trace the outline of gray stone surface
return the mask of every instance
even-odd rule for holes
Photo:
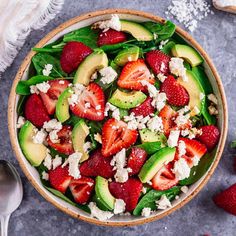
[[[192,236],[205,234],[231,236],[236,235],[236,218],[215,207],[211,200],[211,196],[220,190],[236,182],[236,176],[232,166],[233,162],[234,151],[229,148],[229,144],[232,139],[236,137],[235,130],[235,124],[236,120],[235,116],[236,86],[234,82],[236,75],[235,69],[236,61],[236,16],[231,14],[221,12],[214,10],[215,14],[208,17],[199,23],[199,27],[193,34],[197,41],[202,45],[212,58],[222,78],[227,96],[229,108],[229,132],[227,144],[221,161],[216,171],[211,179],[198,196],[188,204],[171,215],[159,221],[135,227],[117,228],[100,227],[88,224],[74,219],[61,212],[42,198],[31,185],[20,169],[18,164],[13,155],[8,135],[7,124],[7,106],[8,96],[13,79],[21,62],[31,48],[45,35],[56,26],[72,17],[94,10],[108,8],[127,8],[141,10],[153,13],[164,17],[164,12],[171,1],[143,0],[107,0],[101,1],[97,0],[86,0],[82,1],[66,0],[63,8],[60,14],[41,30],[33,31],[29,36],[25,44],[12,64],[3,75],[0,81],[0,134],[1,140],[0,144],[1,158],[11,161],[20,172],[24,186],[24,199],[20,207],[12,216],[10,221],[9,236],[32,236],[93,235],[112,235],[116,236],[127,235],[181,235]]]

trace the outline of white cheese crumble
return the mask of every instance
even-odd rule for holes
[[[184,141],[180,140],[178,144],[178,149],[179,155],[180,157],[186,154],[186,146]]]
[[[189,130],[187,129],[183,130],[182,129],[181,134],[184,138],[185,137],[189,135]]]
[[[161,196],[160,200],[158,200],[156,201],[157,209],[159,209],[163,210],[167,209],[167,208],[172,206],[170,201],[169,200],[166,196],[165,194]]]
[[[163,49],[164,46],[168,43],[169,39],[165,40],[162,40],[160,43],[159,48],[160,50]]]
[[[103,69],[99,70],[100,76],[101,74],[101,79],[100,81],[104,84],[109,84],[115,80],[118,74],[117,73],[110,65],[109,67],[101,68]]]
[[[62,164],[62,157],[61,157],[58,155],[57,154],[53,160],[52,159],[52,163],[53,171],[55,169]]]
[[[60,139],[59,141],[58,136],[57,134],[59,130],[53,130],[49,132],[49,137],[52,143],[60,143]]]
[[[24,125],[26,121],[24,117],[23,116],[19,116],[17,122],[16,126],[17,128],[18,129],[19,129]]]
[[[161,92],[162,93],[158,93],[156,97],[154,97],[152,102],[151,105],[159,111],[165,106],[167,98],[165,93]]]
[[[83,149],[85,153],[89,153],[88,152],[91,148],[92,147],[92,143],[90,142],[85,142],[83,146]]]
[[[196,106],[194,106],[193,111],[194,115],[198,115],[200,112],[199,108]]]
[[[115,199],[114,210],[114,214],[120,214],[124,212],[125,210],[125,206],[126,206],[125,202],[121,199]]]
[[[42,144],[45,140],[47,136],[47,132],[43,129],[40,130],[36,129],[35,130],[35,135],[33,137],[33,143],[38,144]]]
[[[186,194],[188,191],[189,190],[187,186],[182,186],[181,189],[182,192]]]
[[[69,105],[74,106],[77,104],[81,95],[84,91],[87,88],[83,85],[78,83],[79,84],[75,84],[73,87],[72,86],[70,91],[72,95],[68,98],[68,101]]]
[[[169,137],[168,138],[167,143],[169,147],[175,147],[177,146],[180,133],[180,131],[178,130],[172,130],[170,133]]]
[[[184,158],[181,158],[174,163],[173,173],[175,173],[175,175],[178,180],[182,180],[189,177],[190,173],[190,169],[191,170],[188,164]]]
[[[196,156],[195,155],[192,159],[193,162],[193,166],[197,166],[199,163],[200,159]]]
[[[188,81],[188,79],[186,75],[186,67],[185,69],[183,62],[185,61],[181,58],[176,57],[172,57],[169,63],[170,72],[175,75],[182,78],[184,82],[185,81]]]
[[[132,111],[129,116],[124,116],[124,121],[127,122],[127,128],[131,130],[139,129],[143,129],[146,128],[146,124],[150,119],[150,117],[149,116],[143,117],[142,115],[138,116],[135,116],[135,115]]]
[[[85,103],[85,108],[90,108],[91,106],[92,105],[88,102]]]
[[[159,73],[158,75],[157,73],[157,78],[163,83],[167,77],[167,75],[166,77],[163,73]]]
[[[142,191],[143,195],[144,194],[147,192],[147,188],[143,186]]]
[[[93,135],[95,136],[94,137],[95,141],[96,141],[101,144],[102,144],[102,139],[101,134],[97,133]]]
[[[113,29],[117,31],[121,31],[121,23],[119,18],[118,15],[114,14],[113,14],[111,18],[112,19],[97,22],[93,24],[92,28],[98,28],[103,30],[106,31],[110,28]]]
[[[91,81],[93,81],[97,79],[98,78],[98,74],[96,70],[92,75],[91,77]]]
[[[36,86],[35,85],[31,85],[30,88],[30,93],[33,94],[39,94],[39,92]]]
[[[49,170],[51,170],[52,166],[52,158],[50,154],[49,153],[49,149],[47,153],[47,154],[44,160],[43,165]]]
[[[202,130],[200,129],[196,129],[198,128],[194,127],[190,129],[189,132],[188,138],[190,139],[194,139],[197,135],[201,135],[202,134]]]
[[[43,171],[42,174],[42,179],[48,181],[49,179],[49,174],[47,172]]]
[[[62,129],[62,123],[56,120],[57,119],[53,119],[47,122],[44,122],[43,128],[48,132],[52,131],[53,130],[58,130],[58,131]]]
[[[151,118],[147,123],[147,127],[153,132],[161,132],[163,129],[163,125],[162,118],[157,116],[155,116]]]
[[[214,94],[211,94],[207,95],[207,98],[216,105],[218,104],[218,101],[215,95]]]
[[[152,97],[153,98],[157,96],[158,95],[158,91],[155,86],[151,84],[147,81],[146,80],[142,80],[140,81],[142,85],[142,86],[146,86],[148,90],[148,92],[151,98]]]
[[[213,106],[211,104],[208,108],[210,115],[218,115],[218,110]]]
[[[151,208],[147,207],[146,207],[142,209],[141,216],[145,217],[149,217],[151,213]]]
[[[64,80],[59,80],[59,84],[63,84],[61,85],[65,84],[65,81]]]
[[[91,213],[91,217],[94,217],[101,221],[105,221],[111,218],[114,214],[108,211],[103,211],[99,209],[96,205],[96,203],[92,202],[91,201],[88,205],[89,209],[90,207]]]
[[[51,64],[45,64],[43,71],[42,69],[42,74],[45,76],[49,76],[51,72],[52,68],[53,70],[53,65]]]
[[[50,88],[50,86],[48,82],[47,80],[47,82],[43,82],[35,85],[31,85],[30,87],[30,91],[32,95],[34,93],[38,94],[39,92],[46,93],[47,93]]]
[[[205,94],[204,93],[200,93],[199,97],[201,101],[202,100],[205,98]]]
[[[104,115],[107,116],[108,116],[108,112],[111,111],[112,111],[112,117],[117,120],[120,120],[120,113],[119,109],[115,106],[111,104],[108,102],[107,101],[105,108]]]

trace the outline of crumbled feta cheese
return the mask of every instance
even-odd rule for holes
[[[176,194],[175,199],[178,200],[179,198],[178,194],[177,196]]]
[[[85,91],[86,87],[84,85],[77,83],[79,84],[76,84],[72,87],[71,88],[70,93],[72,94],[68,99],[68,101],[69,105],[74,106],[78,103],[79,99],[84,91]]]
[[[88,102],[85,103],[85,108],[90,108],[91,106],[92,105]]]
[[[182,186],[181,189],[182,192],[186,194],[188,191],[188,187],[186,186]]]
[[[96,205],[96,203],[92,202],[91,201],[88,205],[88,206],[90,209],[91,213],[91,217],[94,217],[101,221],[105,221],[111,218],[114,214],[108,211],[103,211],[99,209]]]
[[[57,134],[59,130],[53,130],[49,132],[49,137],[52,143],[60,143],[60,139],[59,141],[58,136]]]
[[[121,199],[117,199],[115,200],[114,209],[114,214],[119,214],[124,212],[125,210],[125,206],[126,206],[125,202]]]
[[[154,97],[152,102],[151,105],[159,111],[165,106],[167,98],[165,93],[161,92],[162,93],[158,93],[156,97]]]
[[[87,183],[90,187],[94,185],[94,183],[93,182],[89,182]]]
[[[90,142],[85,142],[83,146],[83,149],[85,153],[89,153],[88,152],[91,148],[92,147],[92,143]]]
[[[200,129],[196,129],[198,128],[194,127],[189,130],[189,134],[188,138],[190,139],[194,139],[197,135],[201,135],[202,134],[202,130]]]
[[[191,170],[189,166],[188,165],[188,164],[184,158],[181,158],[174,163],[173,173],[175,173],[176,177],[178,180],[182,180],[189,177],[190,173],[190,169]]]
[[[47,132],[49,132],[53,130],[58,130],[58,131],[62,129],[62,123],[56,120],[57,119],[53,119],[47,122],[44,122],[43,128],[46,129]]]
[[[213,106],[211,104],[208,108],[210,115],[218,115],[218,110]]]
[[[160,200],[158,200],[156,201],[157,209],[161,209],[163,210],[167,209],[167,208],[172,206],[170,201],[169,200],[166,196],[165,194],[161,196]]]
[[[97,105],[95,108],[95,110],[100,110],[101,109],[101,105]]]
[[[50,86],[48,82],[47,80],[47,82],[43,82],[35,85],[38,91],[39,91],[43,93],[47,93],[50,88]]]
[[[118,15],[114,14],[115,15],[112,15],[111,19],[107,20],[105,20],[94,23],[92,27],[93,29],[97,29],[98,28],[103,30],[106,31],[110,28],[115,30],[117,31],[121,31],[121,23],[119,19]]]
[[[147,184],[151,186],[152,184],[152,182],[150,180],[146,182]]]
[[[162,118],[157,116],[154,116],[154,117],[150,119],[147,123],[147,127],[153,132],[161,132],[163,129],[163,125]]]
[[[188,79],[186,75],[186,67],[185,69],[183,62],[185,61],[182,58],[172,57],[169,63],[170,72],[175,75],[182,78],[184,82],[185,81],[188,81]]]
[[[42,144],[46,138],[47,136],[47,132],[43,129],[40,130],[40,131],[36,129],[35,131],[36,131],[35,135],[33,137],[33,143],[38,144]]]
[[[200,160],[197,156],[195,156],[192,158],[193,164],[193,166],[197,166]]]
[[[188,123],[189,121],[190,115],[188,114],[184,115],[182,114],[178,114],[178,115],[175,120],[174,122],[176,123],[177,127],[179,127]]]
[[[102,144],[102,141],[101,134],[97,133],[95,135],[94,133],[94,138],[98,143]]]
[[[49,174],[44,171],[42,173],[42,179],[48,181],[49,179]]]
[[[51,72],[52,68],[53,70],[53,65],[51,64],[45,64],[43,71],[42,69],[42,74],[45,76],[49,76]]]
[[[159,48],[160,50],[163,49],[163,48],[167,43],[169,40],[169,39],[165,40],[162,40],[160,43]]]
[[[198,115],[200,112],[199,108],[196,106],[194,106],[193,110],[192,110],[194,114],[194,115]]]
[[[204,93],[200,93],[199,97],[201,101],[202,100],[205,98],[205,94]]]
[[[59,80],[59,84],[63,84],[61,85],[65,84],[65,81],[64,80]]]
[[[146,194],[147,190],[147,188],[143,186],[142,191],[143,194]]]
[[[30,93],[33,94],[39,94],[39,92],[36,86],[35,85],[31,85],[30,88]]]
[[[180,133],[180,131],[178,130],[172,130],[170,133],[169,137],[168,138],[167,143],[169,147],[175,147],[177,146]]]
[[[184,107],[178,110],[178,114],[185,115],[188,113],[189,113],[190,109],[190,107],[188,106],[184,106]]]
[[[91,81],[93,81],[97,79],[98,78],[98,74],[96,70],[92,75],[91,77]]]
[[[109,84],[115,80],[117,76],[117,72],[110,66],[109,67],[101,68],[103,69],[99,70],[100,76],[101,74],[101,79],[100,81],[104,84]]]
[[[127,122],[127,128],[131,130],[139,129],[143,129],[146,128],[146,124],[150,119],[150,117],[149,116],[143,117],[142,115],[140,116],[135,116],[135,115],[132,111],[131,114],[128,116],[124,116],[124,121]]]
[[[180,140],[178,144],[178,149],[179,155],[180,157],[186,154],[186,146],[184,141]]]
[[[112,111],[112,117],[116,119],[116,120],[120,120],[120,113],[119,109],[115,106],[111,104],[108,102],[107,101],[105,108],[104,115],[107,116],[108,116],[108,112],[111,111]]]
[[[151,96],[149,97],[153,97],[152,98],[157,96],[158,95],[158,91],[155,86],[151,84],[147,81],[145,80],[141,80],[141,83],[142,85],[147,87],[149,95]]]
[[[218,101],[215,95],[213,94],[209,94],[207,97],[208,99],[216,105],[218,104]]]
[[[183,130],[182,129],[181,134],[184,138],[185,137],[189,135],[189,130],[187,129]]]
[[[120,152],[116,153],[113,157],[110,164],[112,165],[110,166],[114,166],[114,169],[123,168],[126,164],[126,151],[124,147]]]
[[[164,63],[162,62],[161,61],[160,71],[163,72],[164,72],[166,67]]]
[[[124,183],[128,180],[129,176],[129,173],[133,171],[129,168],[118,168],[116,171],[115,175],[114,176],[114,177],[116,181],[116,182],[120,183]]]
[[[166,77],[163,73],[159,73],[158,75],[157,73],[157,78],[163,83],[167,77],[167,75]]]
[[[52,158],[50,154],[49,153],[49,149],[48,152],[44,160],[43,164],[46,168],[47,167],[48,170],[51,170],[52,166]]]
[[[58,155],[56,155],[54,159],[52,161],[53,171],[55,169],[62,164],[62,157],[61,157]]]
[[[16,126],[17,128],[18,129],[19,129],[24,125],[26,121],[24,117],[23,116],[19,116],[17,122]]]
[[[151,208],[147,207],[146,207],[142,209],[141,216],[145,217],[149,217],[151,213]]]

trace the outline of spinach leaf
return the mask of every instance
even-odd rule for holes
[[[162,148],[161,146],[161,142],[148,142],[135,146],[138,147],[139,147],[145,150],[149,155],[153,154]]]
[[[36,47],[32,48],[32,51],[39,52],[54,53],[61,52],[62,50],[62,48],[34,48]]]
[[[95,134],[96,133],[101,133],[102,127],[102,123],[100,122],[86,120],[87,125],[90,127],[90,132]]]
[[[236,140],[234,140],[233,142],[232,140],[230,147],[232,148],[236,148]]]
[[[205,125],[215,125],[216,123],[216,117],[212,115],[211,116],[208,110],[209,102],[205,99],[203,107],[202,111],[201,109],[202,115],[205,121]]]
[[[170,55],[172,47],[176,44],[175,43],[174,41],[170,41],[166,43],[161,50],[163,52],[168,55]]]
[[[133,46],[134,45],[129,43],[139,42],[135,39],[132,39],[121,43],[104,45],[100,47],[104,52],[108,52],[108,53],[112,52],[113,53],[118,53],[115,50],[126,48]]]
[[[94,48],[92,49],[97,48],[97,41],[98,35],[97,31],[93,30],[90,26],[87,26],[71,32],[63,36],[63,42],[76,41],[82,42],[83,43],[89,47]]]
[[[17,114],[19,115],[23,115],[23,112],[24,106],[27,96],[20,96],[17,106]]]
[[[79,117],[72,114],[71,114],[70,118],[65,122],[65,124],[73,126],[75,126],[82,118]]]
[[[215,157],[216,150],[214,150],[210,153],[208,153],[203,156],[200,160],[199,164],[198,165],[191,168],[190,176],[189,177],[185,179],[180,181],[179,184],[182,185],[190,185],[198,181],[207,171],[211,165]]]
[[[65,77],[68,75],[61,69],[60,60],[47,53],[37,53],[32,59],[32,61],[37,72],[37,74],[41,75],[43,74],[42,72],[46,64],[50,64],[53,66],[52,70],[50,74],[50,76],[56,78],[61,77]]]
[[[68,158],[69,157],[65,154],[61,153],[50,147],[49,150],[50,150],[50,154],[54,159],[56,156],[57,155],[63,158],[64,159]]]
[[[166,195],[166,196],[170,201],[174,199],[176,195],[178,195],[180,192],[181,191],[179,185],[168,190],[163,191],[151,190],[144,195],[139,202],[133,212],[133,215],[141,215],[142,209],[146,207],[150,207],[152,210],[156,210],[156,201],[160,199],[162,195]]]

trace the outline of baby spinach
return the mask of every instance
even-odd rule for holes
[[[62,48],[34,48],[36,47],[32,48],[32,51],[39,52],[54,53],[61,52],[62,50]]]
[[[142,209],[148,207],[152,209],[152,210],[156,210],[156,201],[160,199],[162,195],[166,195],[166,196],[170,201],[174,199],[176,195],[178,195],[180,192],[181,191],[179,185],[168,190],[163,191],[151,190],[144,195],[139,202],[133,212],[133,215],[141,215]]]
[[[166,43],[161,50],[163,52],[168,55],[172,52],[171,51],[172,47],[176,44],[175,43],[174,41],[170,41]]]
[[[139,42],[135,39],[132,39],[121,43],[106,45],[104,45],[100,47],[104,52],[108,52],[108,53],[112,52],[113,53],[118,53],[114,50],[119,50],[125,48],[133,46],[134,45],[129,43]]]
[[[24,106],[27,96],[20,96],[17,106],[17,114],[19,115],[23,115],[23,112]]]
[[[64,123],[67,125],[75,126],[82,118],[79,118],[79,117],[72,114],[71,113],[70,118]]]
[[[156,152],[160,149],[161,149],[161,142],[148,142],[135,146],[143,149],[148,153],[146,154],[149,154],[150,155],[155,153]]]

